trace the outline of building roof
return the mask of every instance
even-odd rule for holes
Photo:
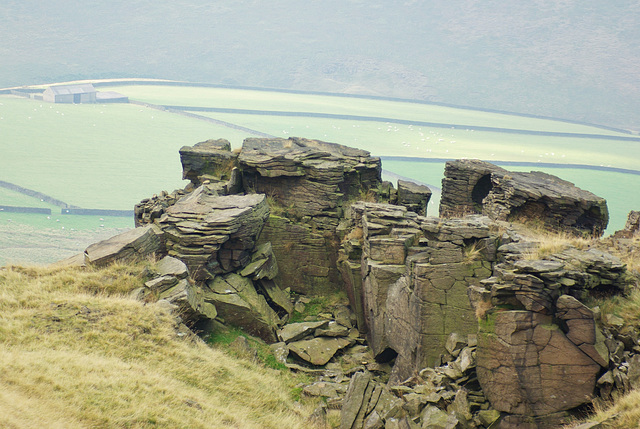
[[[49,89],[51,91],[56,95],[78,94],[87,93],[94,93],[97,91],[92,84],[78,84],[76,85],[66,85],[50,86]]]

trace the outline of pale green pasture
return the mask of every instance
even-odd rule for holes
[[[101,88],[117,91],[127,95],[130,99],[142,101],[154,104],[260,110],[306,112],[382,117],[418,121],[532,130],[574,133],[617,135],[627,135],[595,127],[551,120],[532,118],[515,115],[492,113],[469,109],[457,108],[418,103],[323,95],[297,94],[273,91],[262,91],[221,88],[141,85],[115,85]]]
[[[134,228],[134,217],[100,216],[68,215],[61,215],[60,208],[52,208],[52,215],[28,213],[16,213],[0,212],[0,225],[5,225],[8,227],[15,224],[27,225],[37,228],[44,228],[52,230],[58,230],[70,234],[77,230],[92,230],[99,231],[104,229],[121,228]]]
[[[530,171],[534,170],[543,171],[574,183],[579,187],[606,199],[610,215],[610,221],[606,233],[612,233],[623,228],[629,211],[640,209],[640,193],[629,191],[640,188],[640,175],[627,174],[623,173],[576,168],[556,167],[502,166],[507,169],[514,171]],[[441,187],[445,164],[441,162],[426,162],[391,160],[383,160],[383,168],[391,172],[423,182],[436,187]],[[438,211],[430,206],[428,215],[437,215]]]
[[[0,187],[0,205],[28,207],[49,208],[53,211],[54,210],[59,210],[59,207],[40,200],[40,199],[33,197],[14,191],[4,188]]]
[[[399,156],[429,158],[476,158],[487,160],[573,164],[582,164],[632,169],[639,169],[640,142],[561,137],[537,136],[466,130],[422,127],[381,122],[259,115],[210,113],[200,113],[206,116],[233,123],[280,137],[297,136],[324,140],[361,148],[380,156]]]
[[[130,209],[141,199],[164,190],[172,190],[185,185],[181,178],[181,169],[178,150],[182,145],[191,145],[206,139],[224,137],[240,141],[246,133],[197,120],[138,106],[125,104],[64,105],[2,96],[0,103],[0,179],[46,194],[70,204],[87,208],[110,209]]]

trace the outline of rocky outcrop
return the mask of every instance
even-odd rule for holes
[[[270,241],[280,262],[280,274],[277,280],[283,286],[304,294],[320,294],[334,292],[340,288],[341,278],[336,268],[338,245],[336,230],[345,209],[349,203],[365,196],[369,192],[374,192],[380,184],[381,166],[379,158],[371,157],[368,152],[331,143],[297,138],[283,139],[251,139],[246,139],[238,159],[246,192],[267,194],[273,211],[261,238],[261,242]]]
[[[249,263],[259,234],[269,214],[265,196],[256,194],[219,196],[210,193],[206,185],[202,185],[192,193],[182,198],[175,204],[168,208],[164,216],[158,221],[166,236],[167,253],[184,261],[187,265],[194,280],[204,280],[212,278],[218,274],[227,273],[244,268]]]
[[[361,241],[345,240],[342,247],[341,267],[353,308],[362,308],[361,318],[365,321],[368,341],[376,358],[382,361],[396,359],[391,379],[395,381],[407,378],[424,367],[440,365],[442,355],[446,354],[445,343],[449,333],[471,334],[477,331],[476,317],[466,290],[492,274],[491,263],[495,258],[497,237],[490,234],[487,218],[459,220],[444,220],[432,218],[422,218],[400,206],[368,203],[357,203],[352,206],[351,216],[353,231],[360,231]],[[353,257],[361,259],[361,279],[357,279],[353,266],[360,262]]]
[[[487,216],[425,218],[429,189],[400,181],[397,192],[380,179],[380,161],[363,151],[320,141],[295,139],[247,139],[239,153],[233,153],[225,141],[209,141],[181,149],[184,176],[192,181],[184,190],[156,195],[136,206],[137,231],[106,246],[87,249],[85,260],[94,264],[146,254],[169,254],[138,294],[141,299],[159,298],[193,323],[210,320],[238,326],[272,344],[277,360],[293,370],[322,375],[322,380],[304,390],[305,394],[326,396],[328,409],[342,408],[342,427],[553,427],[566,419],[567,411],[588,401],[597,390],[604,396],[640,384],[639,335],[619,324],[614,315],[602,315],[584,305],[585,298],[623,292],[629,277],[619,259],[597,249],[566,248],[544,257],[533,257],[539,244],[503,220],[538,220],[552,226],[598,234],[606,225],[606,202],[555,177],[539,173],[512,173],[491,164],[470,160],[448,163],[443,187],[442,214],[449,216],[476,211]],[[341,290],[344,284],[354,316],[345,306],[287,325],[293,312],[303,312],[310,295],[321,295]],[[398,203],[354,202],[359,199],[392,201]],[[294,307],[289,292],[298,297]]]
[[[245,190],[250,193],[263,193],[272,198],[283,207],[287,208],[293,206],[298,217],[310,216],[320,226],[332,224],[336,226],[345,202],[359,198],[370,189],[374,190],[380,183],[381,163],[379,158],[371,157],[369,152],[340,145],[313,140],[296,138],[284,139],[268,139],[250,138],[245,140],[238,160],[241,167]]]
[[[396,383],[409,378],[423,369],[453,360],[456,341],[448,335],[454,331],[463,337],[478,332],[478,318],[480,322],[478,346],[478,379],[483,391],[493,408],[503,413],[501,427],[517,427],[530,419],[534,427],[554,427],[568,417],[567,411],[592,399],[598,374],[610,364],[609,351],[593,311],[580,302],[586,298],[624,292],[629,279],[624,266],[618,258],[596,249],[580,249],[569,247],[540,259],[531,258],[540,243],[522,235],[507,224],[476,216],[459,219],[420,218],[403,207],[369,203],[356,203],[350,212],[351,228],[342,243],[340,264],[354,310],[361,307],[369,344],[378,361],[393,361],[390,383]]]
[[[164,238],[161,229],[156,226],[149,225],[145,227],[133,229],[105,240],[90,245],[84,252],[84,262],[86,265],[101,266],[105,266],[117,261],[122,262],[132,262],[143,259],[150,256],[162,256],[165,252]]]
[[[481,282],[482,286],[472,288],[470,295],[481,319],[478,337],[477,372],[482,389],[495,409],[509,414],[500,427],[520,427],[531,419],[533,427],[557,427],[559,421],[568,417],[567,411],[591,400],[594,396],[598,374],[609,365],[609,352],[601,329],[596,322],[594,312],[579,301],[591,294],[618,293],[623,291],[628,281],[624,266],[617,258],[595,249],[581,250],[571,247],[542,259],[524,259],[509,252],[518,248],[507,233],[502,239],[507,242],[498,249],[501,260],[494,268],[494,276]]]
[[[231,151],[231,145],[229,141],[224,139],[202,141],[193,146],[183,146],[180,150],[180,156],[183,172],[183,179],[188,179],[196,187],[201,185],[204,181],[223,182],[231,179],[232,170],[236,165],[238,154]]]
[[[449,217],[469,213],[481,213],[495,220],[527,222],[532,221],[542,223],[555,228],[574,230],[596,236],[602,235],[608,223],[608,209],[604,199],[555,176],[540,172],[511,172],[486,162],[465,159],[446,162],[440,209],[441,216]]]
[[[407,207],[407,209],[416,213],[422,216],[427,216],[427,207],[432,195],[432,191],[426,186],[416,184],[412,182],[402,180],[398,180],[397,199],[397,204]]]

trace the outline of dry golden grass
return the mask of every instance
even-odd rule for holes
[[[594,414],[587,419],[578,421],[569,425],[565,426],[566,429],[575,428],[584,423],[589,422],[599,422],[603,425],[598,427],[608,428],[631,429],[640,427],[640,390],[634,390],[625,395],[619,397],[611,404],[604,404],[594,400]]]
[[[310,411],[294,403],[291,392],[293,380],[288,374],[259,366],[248,361],[234,359],[224,352],[210,347],[193,337],[180,337],[176,334],[174,317],[157,306],[128,299],[125,294],[141,284],[142,266],[117,265],[103,270],[71,268],[0,268],[0,416],[3,427],[16,428],[44,427],[51,428],[99,427],[104,428],[295,428],[310,427],[304,418]]]
[[[578,249],[587,249],[594,244],[595,239],[575,235],[570,233],[559,231],[555,231],[542,228],[529,228],[528,232],[532,237],[534,241],[539,245],[532,251],[524,255],[524,258],[529,260],[542,259],[552,254],[561,252],[569,247],[574,247]]]

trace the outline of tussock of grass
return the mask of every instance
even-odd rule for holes
[[[609,404],[604,404],[594,401],[594,414],[586,420],[588,422],[599,422],[603,423],[602,427],[611,428],[637,428],[640,421],[640,390],[634,390],[614,400],[616,402]],[[585,421],[580,421],[570,425],[564,427],[566,428],[576,428]]]
[[[575,235],[570,233],[550,230],[542,228],[533,228],[528,231],[539,245],[534,250],[524,255],[525,259],[533,260],[538,259],[542,259],[550,255],[561,252],[569,247],[574,247],[582,250],[587,249],[594,243],[594,239]]]
[[[178,428],[223,427],[246,428],[300,428],[309,426],[301,414],[309,412],[296,407],[291,395],[292,381],[287,375],[246,361],[235,359],[220,350],[214,349],[193,337],[180,337],[176,334],[174,317],[157,306],[127,299],[126,293],[142,284],[142,266],[117,265],[103,270],[68,268],[9,268],[0,270],[0,419],[8,427],[75,427],[134,428],[157,427]]]
[[[482,259],[482,249],[478,242],[473,243],[464,247],[463,252],[465,262],[471,262]]]

